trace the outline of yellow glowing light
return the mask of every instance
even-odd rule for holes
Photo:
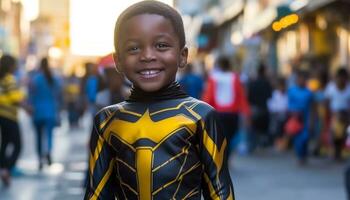
[[[54,59],[59,59],[61,58],[63,54],[61,49],[57,47],[50,47],[48,52],[49,56],[50,57]]]
[[[277,32],[281,30],[282,28],[280,22],[274,22],[272,25],[273,30]]]
[[[290,14],[291,23],[294,24],[298,22],[299,20],[299,16],[296,14],[292,14],[291,16]]]
[[[308,88],[312,91],[314,92],[318,90],[320,87],[320,82],[316,79],[310,79],[307,83]]]
[[[120,13],[130,5],[140,1],[140,0],[117,1],[115,0],[70,0],[70,30],[71,52],[73,55],[94,56],[103,56],[113,51],[113,35],[115,22]],[[163,2],[173,6],[173,0],[163,0]]]
[[[278,21],[274,22],[272,25],[273,30],[277,32],[292,25],[297,23],[299,20],[299,16],[296,14],[290,14],[292,15],[288,15],[284,17]]]

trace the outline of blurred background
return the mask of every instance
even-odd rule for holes
[[[232,132],[229,161],[229,165],[237,199],[242,200],[295,200],[325,199],[347,200],[347,161],[350,155],[349,123],[350,109],[350,86],[349,82],[350,58],[350,0],[163,0],[179,11],[183,18],[189,50],[189,66],[178,74],[178,81],[191,96],[210,101],[205,96],[210,92],[207,86],[210,81],[227,84],[224,74],[228,73],[239,78],[246,109],[233,113],[239,117],[238,128]],[[89,136],[94,113],[104,106],[120,102],[129,95],[130,83],[115,71],[111,54],[113,50],[113,34],[115,22],[120,12],[137,1],[95,0],[0,0],[0,57],[0,69],[7,66],[13,70],[0,70],[0,123],[9,119],[13,127],[1,129],[1,151],[13,159],[7,170],[4,161],[0,161],[0,196],[0,200],[82,199],[87,166]],[[214,99],[227,95],[227,91],[217,89]],[[19,129],[15,134],[10,134],[18,125]],[[237,95],[234,89],[228,94]],[[37,114],[36,109],[41,110],[43,114]],[[10,81],[14,87],[7,87]]]

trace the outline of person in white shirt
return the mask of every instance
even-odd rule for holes
[[[270,132],[272,136],[276,141],[275,141],[278,147],[283,141],[283,129],[285,122],[287,118],[288,100],[288,97],[286,91],[286,81],[283,77],[279,78],[277,82],[276,87],[273,92],[271,98],[267,101],[269,112],[271,113],[270,128]],[[280,146],[279,148],[285,148]]]
[[[340,160],[342,159],[341,155],[342,151],[345,141],[346,132],[346,128],[349,122],[350,106],[350,84],[348,81],[348,73],[345,68],[341,68],[337,71],[334,82],[329,83],[325,91],[325,96],[328,102],[329,107],[331,114],[332,119],[331,122],[331,129],[334,147],[334,155],[336,160]]]

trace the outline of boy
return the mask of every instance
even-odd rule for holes
[[[188,51],[185,45],[185,38],[182,20],[179,14],[172,8],[162,3],[155,1],[144,1],[133,5],[125,10],[118,18],[115,29],[115,53],[114,57],[117,70],[122,73],[132,82],[133,86],[129,99],[121,103],[104,108],[96,115],[92,134],[89,171],[90,175],[86,193],[84,199],[139,199],[143,200],[158,199],[201,199],[202,190],[205,199],[234,199],[234,194],[227,166],[226,153],[227,142],[221,133],[217,124],[213,108],[204,103],[189,96],[182,92],[179,85],[175,80],[177,68],[186,66]]]

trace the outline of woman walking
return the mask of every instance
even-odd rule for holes
[[[39,70],[32,78],[29,89],[29,100],[32,107],[32,112],[33,122],[36,130],[37,140],[37,149],[39,160],[39,170],[41,170],[45,160],[49,166],[52,162],[51,157],[51,153],[53,145],[53,130],[57,123],[59,119],[59,110],[61,94],[61,86],[58,78],[54,76],[50,69],[49,65],[48,58],[43,58],[41,61]]]

